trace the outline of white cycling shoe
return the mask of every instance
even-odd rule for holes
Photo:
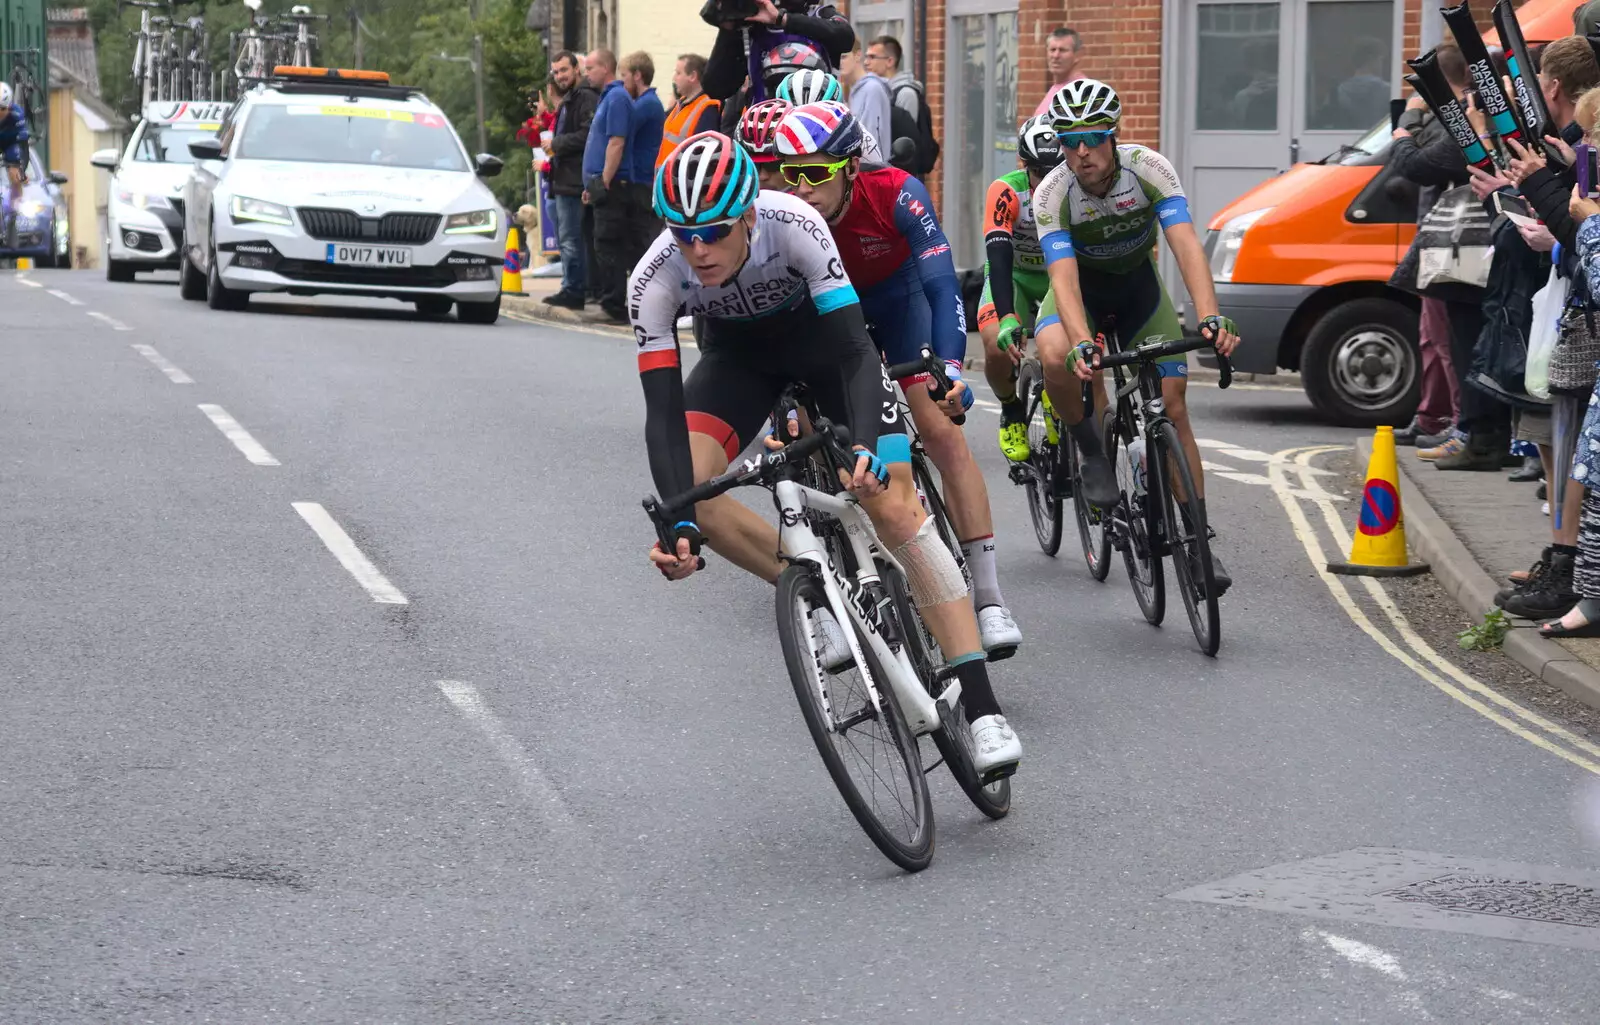
[[[854,664],[854,657],[842,628],[828,609],[819,609],[816,613],[817,631],[815,637],[818,649],[818,654],[822,667],[830,673],[840,673]]]
[[[1016,651],[1022,639],[1020,628],[1009,611],[1004,606],[992,605],[979,610],[977,614],[981,643],[988,661],[998,661],[1012,656]]]
[[[975,768],[980,778],[996,773],[1007,775],[1014,771],[1022,756],[1022,749],[1019,740],[1003,715],[983,716],[970,724],[974,745],[974,758]]]

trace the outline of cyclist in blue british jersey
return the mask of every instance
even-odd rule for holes
[[[755,166],[741,145],[718,133],[703,133],[682,142],[657,171],[654,211],[668,226],[636,267],[627,290],[646,405],[646,437],[652,474],[661,497],[668,498],[718,474],[756,438],[785,385],[805,383],[823,415],[848,427],[858,461],[847,484],[907,573],[918,610],[960,679],[980,774],[1018,764],[1022,749],[992,692],[973,608],[958,567],[917,498],[909,467],[910,450],[895,398],[866,328],[861,306],[826,224],[815,210],[790,195],[758,190]],[[775,583],[781,569],[777,531],[752,510],[727,495],[672,512],[676,519],[676,552],[653,546],[650,560],[671,580],[683,579],[696,572],[702,542],[761,579]],[[700,359],[684,380],[675,324],[683,311],[705,319]],[[852,657],[837,623],[820,654],[826,668],[839,669]]]
[[[794,108],[783,119],[775,136],[785,182],[828,221],[847,273],[855,284],[876,345],[890,364],[916,361],[925,345],[945,361],[953,387],[941,407],[924,387],[913,386],[927,376],[900,381],[924,446],[942,476],[946,500],[970,570],[984,649],[993,661],[1011,656],[1020,644],[1021,632],[1005,603],[998,580],[993,522],[985,481],[960,428],[950,419],[970,408],[975,396],[962,380],[967,340],[964,310],[950,249],[925,186],[902,169],[863,167],[861,124],[843,104],[824,102]]]

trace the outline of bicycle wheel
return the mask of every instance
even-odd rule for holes
[[[1116,546],[1121,549],[1129,580],[1142,613],[1151,625],[1160,625],[1165,614],[1165,584],[1162,562],[1152,542],[1150,508],[1150,496],[1136,484],[1134,466],[1128,447],[1134,428],[1131,417],[1124,411],[1113,419],[1104,443],[1116,472],[1122,497],[1112,515]]]
[[[939,536],[956,561],[969,591],[972,589],[972,577],[963,552],[960,540],[943,500],[939,484],[934,477],[925,453],[914,453],[912,462],[914,481],[924,508],[933,519]]]
[[[1040,548],[1046,554],[1053,557],[1058,553],[1062,535],[1062,498],[1055,494],[1055,477],[1059,470],[1058,446],[1049,441],[1047,421],[1049,414],[1044,405],[1044,384],[1042,367],[1037,359],[1024,360],[1018,376],[1017,393],[1027,411],[1027,430],[1030,452],[1028,463],[1033,472],[1028,474],[1025,485],[1030,516]]]
[[[936,747],[959,786],[973,804],[989,818],[998,819],[1005,817],[1010,809],[1011,792],[1009,776],[985,785],[977,774],[974,755],[975,749],[965,711],[964,701],[958,699],[953,708],[939,701],[941,725],[931,735]],[[911,602],[907,583],[901,573],[880,562],[880,574],[888,584],[910,660],[922,685],[936,700],[943,687],[940,671],[945,668],[942,650]]]
[[[1196,495],[1193,474],[1175,427],[1164,421],[1157,427],[1155,450],[1150,453],[1150,464],[1159,475],[1164,525],[1179,590],[1199,647],[1206,656],[1214,656],[1220,647],[1220,611],[1215,593],[1214,572],[1204,514],[1196,504],[1189,502],[1189,517],[1187,522],[1180,512],[1174,483],[1187,498]]]
[[[1085,559],[1092,578],[1101,583],[1108,577],[1111,561],[1111,533],[1107,528],[1107,514],[1082,499],[1081,462],[1076,445],[1067,445],[1068,464],[1073,483],[1075,518]],[[1111,413],[1107,410],[1101,414],[1101,431],[1103,442],[1110,432]]]
[[[857,822],[884,855],[907,871],[920,871],[931,862],[935,842],[932,806],[917,745],[887,685],[877,689],[878,699],[875,705],[869,681],[858,666],[832,676],[822,671],[817,653],[817,611],[829,608],[825,592],[810,566],[796,564],[784,569],[777,586],[777,627],[784,656],[807,726],[829,773]],[[873,681],[887,681],[869,646],[861,646]],[[848,618],[838,624],[844,630],[855,629]]]

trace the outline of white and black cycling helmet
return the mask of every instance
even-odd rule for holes
[[[825,70],[809,69],[790,73],[777,87],[777,97],[797,106],[824,101],[839,100],[843,98],[841,85],[837,77]]]
[[[1047,117],[1053,130],[1057,133],[1100,130],[1115,132],[1120,124],[1122,108],[1115,90],[1106,83],[1092,79],[1079,79],[1066,84],[1053,95]]]
[[[1047,117],[1040,115],[1028,118],[1021,126],[1018,135],[1018,154],[1024,164],[1036,170],[1047,171],[1059,165],[1063,158],[1061,143]]]
[[[0,81],[0,113],[9,113],[9,109],[13,102],[13,91],[9,84]]]

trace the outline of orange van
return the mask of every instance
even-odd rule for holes
[[[1420,399],[1421,364],[1418,337],[1419,304],[1416,297],[1389,287],[1388,281],[1415,236],[1418,189],[1386,168],[1391,131],[1387,118],[1360,139],[1319,162],[1298,164],[1234,200],[1210,221],[1206,245],[1221,311],[1238,322],[1243,343],[1233,359],[1237,371],[1270,374],[1280,369],[1299,370],[1307,396],[1330,420],[1349,426],[1401,425],[1409,421]],[[1529,45],[1571,34],[1575,0],[1530,0],[1517,13]]]

